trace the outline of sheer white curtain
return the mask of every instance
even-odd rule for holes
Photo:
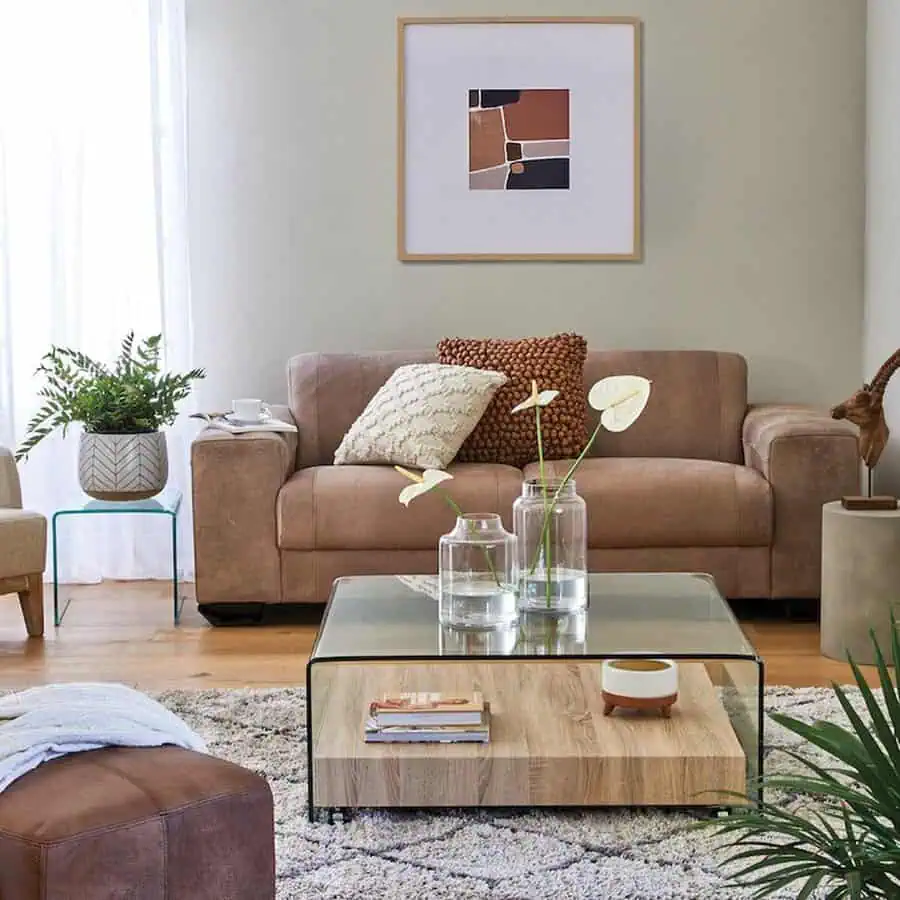
[[[0,0],[0,442],[13,446],[23,438],[25,424],[38,407],[34,370],[51,344],[75,347],[101,359],[112,359],[123,336],[132,329],[141,337],[163,331],[166,368],[183,372],[193,366],[186,216],[184,41],[184,0]],[[103,516],[62,521],[63,580],[166,577],[171,569],[167,530],[163,518]],[[44,440],[20,466],[26,505],[47,514],[84,499],[76,483],[77,432]],[[168,434],[172,486],[185,492],[181,528],[181,569],[191,575],[188,443],[196,429],[182,419]]]

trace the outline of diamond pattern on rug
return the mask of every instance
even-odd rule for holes
[[[385,853],[389,851],[397,851],[419,842],[440,841],[449,837],[464,826],[468,820],[452,814],[437,816],[427,813],[409,813],[399,811],[395,813],[383,812],[371,812],[364,817],[352,819],[344,829],[345,835],[337,838],[343,846],[373,853]]]
[[[397,863],[377,857],[359,856],[354,859],[315,871],[302,884],[303,892],[286,896],[301,898],[321,898],[325,900],[353,900],[382,897],[392,900],[487,900],[492,897],[489,884],[485,881],[432,872],[428,868]]]
[[[546,900],[550,898],[601,898],[605,900],[635,900],[639,898],[652,898],[656,900],[682,900],[689,897],[693,900],[710,900],[743,896],[735,893],[723,893],[729,886],[718,878],[713,884],[705,873],[684,868],[669,868],[620,857],[584,859],[565,869],[548,873],[546,876],[512,880],[501,885],[491,895],[491,900]]]
[[[584,856],[584,850],[578,845],[561,841],[550,835],[524,831],[520,832],[485,822],[471,824],[457,830],[447,838],[431,841],[420,841],[391,856],[396,859],[420,864],[436,870],[464,876],[494,880],[499,870],[504,873],[504,877],[515,878],[569,866]]]
[[[672,813],[662,816],[655,812],[636,810],[624,818],[620,810],[610,811],[601,810],[588,812],[577,811],[561,814],[555,811],[524,812],[508,818],[499,813],[492,820],[497,824],[523,831],[533,831],[539,833],[551,833],[560,840],[572,842],[587,849],[603,852],[624,850],[645,844],[654,844],[674,834],[683,832],[695,819],[689,815]]]
[[[304,841],[295,845],[294,849],[290,855],[280,854],[276,861],[276,875],[279,880],[301,877],[312,871],[324,871],[329,867],[357,858],[353,851],[339,846],[331,842],[320,842]]]

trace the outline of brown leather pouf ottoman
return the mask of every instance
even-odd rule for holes
[[[273,809],[271,792],[264,778],[226,761],[172,746],[148,749],[114,748],[80,753],[46,763],[10,785],[0,796],[0,899],[5,900],[272,900],[275,895]]]

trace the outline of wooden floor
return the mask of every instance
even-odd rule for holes
[[[108,582],[95,586],[68,586],[60,590],[73,599],[61,628],[53,628],[50,592],[46,590],[47,624],[44,640],[27,640],[16,596],[0,597],[0,688],[15,688],[44,683],[79,680],[116,680],[149,690],[171,688],[292,686],[304,683],[306,661],[316,634],[316,625],[279,625],[245,628],[211,628],[197,612],[192,599],[186,600],[180,626],[173,627],[169,585],[161,582]],[[796,686],[829,685],[834,680],[843,683],[853,680],[847,666],[820,656],[816,624],[781,621],[744,622],[745,631],[766,661],[767,683]]]

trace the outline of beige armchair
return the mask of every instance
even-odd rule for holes
[[[21,608],[29,637],[42,637],[44,628],[43,595],[43,574],[45,563],[47,522],[42,515],[22,509],[20,484],[13,456],[6,448],[0,447],[0,595],[7,593],[18,593]]]

